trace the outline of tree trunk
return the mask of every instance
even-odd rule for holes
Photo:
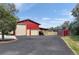
[[[13,35],[15,35],[15,30],[13,30]]]
[[[2,40],[4,40],[4,31],[2,31]]]

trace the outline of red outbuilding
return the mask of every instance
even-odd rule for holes
[[[69,29],[64,29],[63,34],[64,32],[64,36],[66,36],[70,35],[70,33]]]
[[[20,30],[19,33],[20,35],[20,31],[24,31],[22,30],[21,30],[23,26],[24,24],[26,28],[25,33],[27,36],[35,35],[39,35],[39,26],[40,24],[29,19],[25,19],[25,20],[20,21],[17,23],[21,25],[20,27],[19,25],[19,30]],[[22,32],[21,35],[23,34]],[[20,28],[21,28],[21,29],[20,29]]]
[[[59,29],[58,31],[58,35],[62,36],[66,36],[70,35],[70,33],[69,29],[65,28],[66,29]]]

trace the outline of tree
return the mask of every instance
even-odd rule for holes
[[[4,41],[4,34],[5,34],[13,30],[15,30],[16,26],[16,24],[17,18],[12,14],[10,14],[12,13],[6,10],[5,9],[3,6],[0,6],[0,30],[2,34],[2,38]]]
[[[79,21],[77,20],[73,21],[71,24],[70,22],[69,29],[70,29],[72,34],[75,35],[79,35]]]
[[[18,11],[16,8],[15,4],[13,3],[0,3],[0,6],[4,6],[3,7],[7,12],[8,10],[11,14],[15,15]]]
[[[79,15],[79,5],[78,3],[75,7],[74,9],[73,7],[72,14],[74,17],[78,17]]]
[[[69,21],[65,21],[62,25],[62,27],[61,25],[62,29],[67,28],[69,28]]]
[[[75,18],[75,20],[70,24],[69,29],[70,29],[72,34],[75,35],[79,35],[79,5],[78,3],[75,7],[74,9],[73,7],[72,14]]]

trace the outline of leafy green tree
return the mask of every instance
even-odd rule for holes
[[[79,5],[78,3],[75,7],[74,9],[73,7],[72,14],[74,17],[78,17],[79,15]]]
[[[0,3],[0,7],[1,5],[5,10],[10,12],[11,14],[15,15],[18,11],[16,8],[15,4],[13,3]]]
[[[62,29],[67,28],[69,28],[69,23],[70,25],[69,21],[65,21],[62,25],[62,27],[61,25]]]
[[[74,21],[70,24],[69,28],[71,31],[72,35],[79,35],[79,21],[77,20],[75,21]]]
[[[12,13],[6,10],[5,9],[3,6],[0,6],[0,30],[2,34],[2,38],[4,41],[4,34],[5,34],[13,30],[15,30],[16,26],[16,21],[17,19],[14,15],[10,14]]]
[[[70,24],[69,29],[70,29],[72,34],[75,35],[79,35],[79,5],[78,3],[75,7],[74,9],[73,7],[72,14],[75,18],[75,20]]]

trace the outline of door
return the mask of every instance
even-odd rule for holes
[[[39,30],[31,30],[31,36],[34,36],[39,35]]]
[[[23,36],[21,35],[26,35],[26,26],[22,24],[20,24],[16,26],[16,32],[15,30],[16,35]]]

